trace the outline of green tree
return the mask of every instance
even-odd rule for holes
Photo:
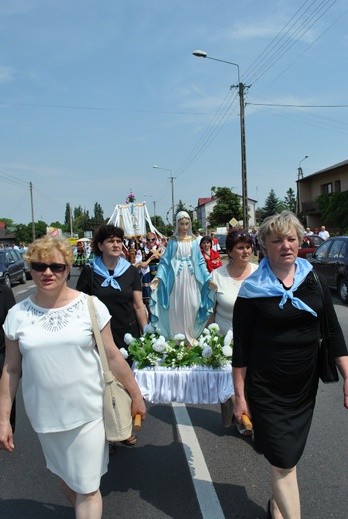
[[[188,211],[181,199],[180,199],[177,205],[176,204],[175,213],[175,218],[176,216],[180,211],[184,211],[188,212]]]
[[[72,212],[70,203],[67,203],[66,205],[65,214],[64,223],[66,227],[70,229],[70,227],[72,216]]]
[[[282,210],[282,204],[278,197],[277,197],[273,188],[272,188],[269,193],[268,197],[266,198],[265,205],[262,209],[262,220],[269,216],[276,214]]]
[[[83,214],[83,210],[81,206],[77,206],[79,207],[74,208],[73,217],[74,215],[74,220],[78,217],[82,215]]]
[[[152,223],[159,232],[165,235],[166,230],[166,226],[161,216],[157,215],[150,217]]]
[[[346,191],[333,193],[325,195],[320,195],[317,199],[322,219],[325,223],[325,225],[338,230],[341,235],[348,231],[348,190]]]
[[[84,232],[87,231],[93,230],[91,218],[90,218],[88,210],[82,210],[77,212],[78,216],[77,215],[74,219],[74,232],[78,234],[79,238],[80,238],[84,236]]]
[[[16,236],[16,242],[18,243],[23,242],[27,244],[31,242],[32,240],[32,227],[31,223],[29,228],[29,225],[22,224],[18,224],[16,227],[16,232],[15,230]]]
[[[104,224],[105,224],[104,212],[101,206],[98,202],[95,202],[94,207],[94,215],[92,219],[91,220],[92,228],[96,228]]]
[[[215,195],[217,199],[217,202],[209,216],[209,223],[211,227],[225,226],[233,217],[237,220],[242,219],[242,210],[239,196],[233,192],[230,188],[226,187],[212,187],[211,190]]]
[[[296,198],[294,190],[290,187],[287,191],[286,194],[285,198],[284,196],[283,208],[288,210],[294,213],[296,213]]]
[[[38,238],[45,236],[47,233],[47,223],[41,220],[37,221],[39,222],[35,222],[35,237]],[[32,224],[28,224],[28,228],[30,228],[30,232],[32,229]]]

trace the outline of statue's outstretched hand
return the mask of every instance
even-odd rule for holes
[[[209,288],[212,290],[217,291],[218,287],[217,284],[212,281],[209,281]]]
[[[155,277],[151,283],[150,285],[151,289],[152,290],[156,289],[159,283],[159,278]]]

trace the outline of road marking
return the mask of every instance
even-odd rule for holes
[[[15,295],[17,295],[25,293],[29,291],[34,288],[35,288],[34,282],[32,285],[27,285],[27,287],[25,289],[21,290],[17,290],[15,291]]]
[[[177,426],[181,439],[197,497],[203,519],[226,519],[216,493],[214,487],[209,471],[205,462],[204,457],[187,410],[185,404],[176,403],[172,403],[173,410],[176,418]]]

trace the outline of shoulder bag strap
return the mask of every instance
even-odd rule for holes
[[[93,296],[87,295],[87,302],[92,324],[92,328],[94,336],[96,341],[101,362],[104,374],[105,373],[111,370],[109,370],[108,362],[106,356],[103,342],[102,338],[97,321],[94,303],[93,302]]]
[[[318,286],[320,293],[322,301],[323,307],[323,318],[321,319],[321,323],[322,333],[323,337],[329,338],[329,329],[327,316],[325,299],[323,289],[319,277],[314,269],[313,268],[312,273],[314,278]]]

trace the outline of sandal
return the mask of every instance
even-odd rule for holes
[[[137,442],[137,436],[135,435],[131,435],[130,437],[125,440],[121,441],[120,443],[126,446],[134,446]]]

